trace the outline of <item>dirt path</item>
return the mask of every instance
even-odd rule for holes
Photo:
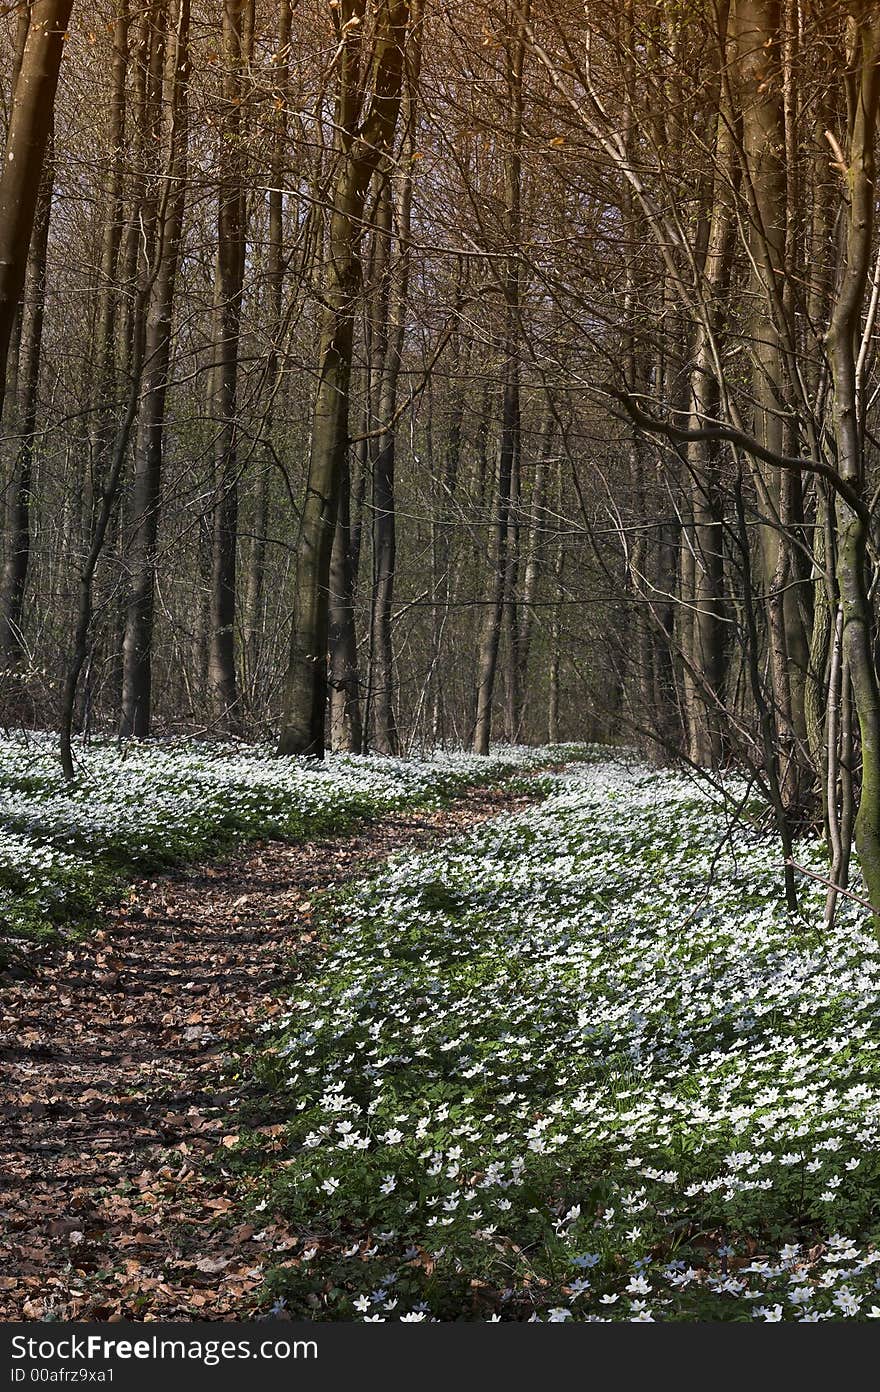
[[[253,844],[232,859],[137,884],[134,900],[109,913],[104,928],[82,944],[48,955],[35,979],[0,983],[0,1319],[238,1319],[251,1317],[265,1261],[279,1262],[296,1241],[278,1223],[230,1225],[235,1181],[207,1165],[235,1135],[242,1090],[222,1082],[222,1070],[236,1044],[280,1008],[276,994],[294,955],[315,941],[310,925],[313,894],[364,874],[396,850],[436,843],[503,811],[527,805],[533,799],[501,789],[474,789],[444,812],[397,813],[352,835],[294,846]]]

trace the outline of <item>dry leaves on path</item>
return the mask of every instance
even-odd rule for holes
[[[534,799],[503,789],[473,789],[443,812],[397,812],[348,836],[295,845],[256,843],[227,861],[140,883],[88,941],[45,955],[34,979],[0,981],[0,1319],[152,1320],[246,1319],[254,1315],[265,1262],[275,1263],[295,1243],[280,1221],[237,1222],[236,1180],[210,1161],[235,1143],[246,1084],[231,1085],[223,1068],[237,1044],[278,1009],[277,991],[294,954],[313,943],[313,895],[363,874],[395,851],[446,839],[473,824]]]

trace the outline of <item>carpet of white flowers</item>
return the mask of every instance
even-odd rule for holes
[[[309,837],[343,830],[355,820],[409,806],[439,803],[469,785],[496,781],[518,770],[535,769],[559,758],[559,749],[496,746],[488,759],[450,751],[423,758],[395,759],[336,755],[321,764],[309,760],[276,758],[268,747],[173,742],[126,746],[99,741],[77,748],[77,780],[68,786],[61,775],[54,736],[19,735],[0,738],[0,933],[8,940],[84,916],[124,874],[185,861],[245,837]]]
[[[806,884],[800,921],[785,915],[778,847],[755,831],[731,831],[724,808],[686,777],[605,759],[560,774],[550,799],[517,815],[507,815],[436,851],[399,857],[375,880],[337,895],[327,912],[332,946],[316,973],[298,985],[281,1029],[266,1034],[261,1073],[288,1098],[289,1142],[282,1159],[262,1156],[257,1208],[266,1215],[281,1207],[302,1242],[270,1279],[277,1309],[313,1319],[419,1320],[817,1320],[880,1317],[880,1163],[880,950],[861,909],[849,902],[831,933],[822,932],[822,888]],[[821,847],[801,846],[799,856],[822,870]]]

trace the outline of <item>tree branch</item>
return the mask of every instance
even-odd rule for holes
[[[870,528],[871,516],[870,510],[860,495],[830,464],[808,457],[783,456],[769,449],[752,436],[730,425],[715,423],[696,429],[680,427],[670,422],[659,420],[642,410],[635,395],[604,384],[598,389],[621,404],[634,424],[648,432],[662,435],[676,443],[701,442],[726,442],[734,445],[753,457],[775,468],[807,472],[826,479],[863,523]]]

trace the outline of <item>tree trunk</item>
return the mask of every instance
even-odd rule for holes
[[[688,704],[689,757],[698,765],[716,768],[722,757],[722,708],[724,680],[723,549],[722,518],[719,497],[719,444],[702,441],[687,445],[693,530],[693,591],[685,599],[693,605],[691,659],[702,680]],[[737,184],[734,125],[724,84],[719,91],[720,100],[715,155],[715,176],[702,273],[704,318],[696,324],[691,377],[691,429],[698,429],[719,415],[721,404],[716,355],[723,333],[723,320],[730,282],[734,245],[735,222],[731,199]],[[719,49],[731,62],[736,55],[732,41],[723,33],[719,35]]]
[[[269,401],[262,421],[261,434],[268,442],[271,456],[275,398],[280,385],[280,370],[282,363],[284,264],[283,229],[285,161],[288,119],[290,64],[291,0],[278,0],[277,46],[272,67],[274,107],[271,156],[269,169],[267,279],[271,344],[267,358],[265,377],[269,393]],[[269,513],[271,460],[267,462],[259,479],[245,599],[245,660],[249,683],[251,705],[256,704],[260,656],[260,645],[266,569],[267,530]]]
[[[371,614],[371,746],[376,752],[392,755],[399,751],[395,711],[392,618],[396,562],[395,475],[397,394],[408,308],[413,164],[416,138],[416,103],[420,66],[422,0],[410,0],[410,31],[404,74],[404,131],[398,166],[400,170],[397,197],[393,198],[393,166],[389,160],[384,172],[387,227],[382,224],[377,233],[388,238],[387,268],[388,286],[384,302],[387,318],[377,414],[380,430],[373,459],[373,557],[374,579]],[[396,239],[396,254],[392,252],[391,237]]]
[[[356,579],[351,544],[351,487],[347,457],[343,462],[338,511],[331,559],[329,609],[329,630],[331,709],[331,748],[335,751],[360,753],[362,748],[362,732],[354,603]]]
[[[780,0],[735,0],[738,65],[743,107],[744,174],[751,218],[749,245],[753,269],[752,392],[755,402],[755,434],[761,444],[780,456],[786,453],[786,429],[783,418],[788,393],[787,356],[791,345],[789,315],[782,273],[788,263],[786,239],[788,185],[786,155],[786,130],[783,85],[776,74],[782,69]],[[785,806],[795,811],[802,796],[800,773],[807,739],[802,695],[808,659],[806,635],[796,597],[797,575],[785,530],[801,521],[800,476],[755,464],[759,499],[769,518],[759,531],[759,553],[771,648],[771,672],[782,791]]]
[[[134,476],[128,508],[126,557],[128,581],[123,644],[120,737],[146,738],[150,733],[152,696],[152,650],[157,537],[160,508],[165,425],[165,407],[171,351],[173,305],[184,213],[187,139],[188,0],[182,0],[169,24],[162,95],[164,167],[171,172],[168,198],[160,198],[153,238],[158,267],[147,303],[142,394],[134,451]]]
[[[319,353],[318,385],[314,409],[308,479],[298,535],[292,633],[283,697],[279,754],[324,755],[328,679],[329,603],[330,567],[343,465],[348,443],[349,389],[355,312],[362,277],[358,252],[366,194],[379,159],[390,151],[401,99],[404,39],[408,14],[407,0],[384,0],[376,20],[377,29],[369,85],[372,95],[364,121],[358,121],[366,95],[360,66],[365,0],[344,0],[334,12],[341,48],[339,86],[336,114],[336,170],[333,184],[329,255],[325,276],[325,303]]]
[[[554,603],[551,622],[547,737],[550,744],[559,743],[560,717],[560,676],[562,655],[561,648],[561,607],[563,595],[564,547],[561,534],[556,549],[553,572],[553,595]],[[557,517],[561,526],[563,494],[562,481],[562,460],[560,456],[557,473]]]
[[[119,295],[119,254],[123,229],[123,211],[122,202],[125,159],[126,91],[128,75],[128,58],[129,15],[126,0],[116,0],[116,10],[109,126],[107,134],[108,173],[101,191],[104,209],[98,284],[95,336],[95,367],[92,403],[92,459],[104,459],[112,448],[113,430],[113,407],[117,395],[116,324]]]
[[[133,309],[137,296],[140,258],[143,253],[144,232],[149,236],[148,200],[147,195],[148,168],[153,158],[153,151],[161,142],[161,100],[163,76],[166,14],[166,0],[152,0],[140,15],[134,47],[130,93],[126,105],[131,115],[132,133],[128,141],[126,154],[132,169],[131,179],[123,181],[127,212],[120,243],[118,266],[119,295],[117,301],[117,354],[121,372],[127,371],[133,352]]]
[[[504,293],[504,355],[501,430],[493,539],[490,549],[492,568],[492,588],[483,623],[478,662],[477,706],[473,740],[474,752],[484,756],[489,754],[494,689],[505,600],[509,589],[509,537],[511,492],[520,431],[520,381],[518,356],[521,324],[520,245],[523,100],[524,27],[528,20],[528,0],[506,42],[506,59],[510,114],[504,172],[504,185],[508,243]]]
[[[866,497],[863,387],[857,365],[863,303],[869,272],[874,222],[877,116],[880,93],[880,14],[872,3],[851,4],[847,40],[852,89],[849,117],[848,166],[849,205],[847,210],[845,259],[842,281],[827,338],[834,388],[833,419],[839,476],[860,501]],[[880,934],[880,690],[874,650],[873,615],[865,584],[868,571],[866,509],[858,510],[838,492],[836,503],[838,538],[837,576],[843,613],[844,658],[848,664],[860,736],[862,763],[861,789],[854,827],[856,846],[877,929]]]
[[[442,743],[446,734],[444,638],[453,591],[451,564],[452,552],[450,530],[445,515],[450,504],[455,500],[460,468],[465,395],[461,375],[466,372],[470,362],[469,351],[461,346],[461,334],[458,330],[453,338],[450,374],[456,384],[450,405],[449,423],[444,429],[445,445],[442,468],[432,472],[432,489],[433,513],[431,527],[432,595],[431,680],[433,691],[431,721],[431,735],[434,745]]]
[[[30,13],[30,22],[12,99],[12,113],[0,181],[0,416],[2,420],[7,361],[13,329],[25,280],[29,247],[38,201],[44,158],[53,119],[54,105],[65,34],[72,7],[72,0],[34,0]]]
[[[510,505],[508,511],[507,568],[504,601],[503,625],[506,630],[505,716],[504,722],[505,740],[512,744],[516,740],[520,702],[520,669],[518,592],[520,575],[520,565],[522,490],[522,429],[516,432],[511,476]]]
[[[22,628],[25,591],[30,560],[30,523],[33,464],[46,290],[46,264],[54,175],[52,139],[50,132],[28,262],[27,281],[29,304],[23,306],[18,372],[18,447],[6,524],[6,545],[0,592],[0,665],[16,665],[24,654]]]
[[[235,658],[236,557],[238,516],[237,405],[239,341],[245,257],[244,131],[242,122],[245,0],[223,0],[223,76],[220,160],[222,175],[218,197],[217,245],[214,314],[214,351],[212,385],[214,439],[215,500],[212,522],[211,628],[208,663],[209,696],[213,718],[223,729],[236,730],[240,724]]]
[[[555,420],[548,414],[542,435],[532,488],[528,535],[525,551],[525,567],[523,580],[522,599],[517,633],[518,701],[513,740],[521,738],[525,727],[529,703],[528,674],[534,616],[534,608],[540,572],[541,535],[546,526],[546,493],[550,458],[554,437]]]

